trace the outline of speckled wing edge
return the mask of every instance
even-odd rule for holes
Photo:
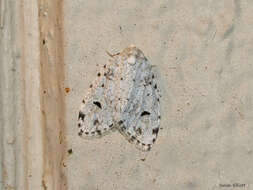
[[[157,138],[159,130],[161,116],[160,113],[160,91],[158,87],[155,74],[150,63],[141,51],[134,47],[132,47],[123,51],[131,51],[123,53],[128,56],[127,59],[131,61],[130,65],[131,64],[135,64],[137,72],[136,73],[133,80],[135,84],[130,95],[128,103],[125,109],[122,114],[120,121],[118,121],[118,128],[121,133],[126,137],[128,141],[136,145],[137,148],[143,151],[149,151],[155,142]],[[133,111],[133,107],[138,108]],[[133,63],[134,59],[136,63]]]

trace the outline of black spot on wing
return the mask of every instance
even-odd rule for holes
[[[137,136],[138,135],[141,135],[142,133],[141,127],[140,129],[139,127],[136,131]]]
[[[101,130],[96,130],[97,134],[100,135],[101,135]]]
[[[146,111],[143,111],[141,114],[141,116],[150,115],[150,112]]]
[[[100,108],[101,110],[102,108],[101,103],[97,101],[94,101],[93,104]]]
[[[153,134],[157,134],[159,130],[158,126],[157,128],[153,129],[152,132]]]
[[[99,123],[98,119],[95,119],[93,123],[94,125],[94,126],[98,124],[99,124]]]
[[[130,136],[132,137],[128,140],[131,142],[133,142],[137,139],[133,136]]]
[[[121,119],[118,123],[118,125],[122,125],[123,123],[123,121]]]
[[[83,136],[82,135],[84,131],[83,132],[82,128],[78,134],[79,136]]]
[[[83,121],[85,117],[85,114],[83,112],[79,111],[78,121],[80,119]]]
[[[127,130],[125,129],[127,128],[123,125],[120,129],[123,131]]]

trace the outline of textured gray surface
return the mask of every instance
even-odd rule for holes
[[[244,189],[253,189],[252,179],[253,171],[252,163],[253,131],[253,99],[253,5],[253,1],[202,1],[198,0],[184,1],[80,1],[74,1],[69,1],[65,3],[66,57],[67,83],[71,88],[71,93],[67,96],[68,134],[69,145],[73,149],[73,153],[69,158],[68,169],[69,187],[76,190],[89,189],[220,189],[222,184],[245,183]],[[134,44],[141,49],[151,62],[159,68],[164,88],[162,122],[158,140],[151,152],[144,154],[138,151],[117,133],[110,134],[100,139],[90,141],[81,139],[77,135],[77,116],[80,103],[100,67],[107,61],[106,49],[114,54],[130,44]]]
[[[0,182],[0,189],[34,189],[38,190],[53,189],[90,190],[133,189],[137,190],[148,189],[233,189],[229,186],[238,183],[244,185],[235,189],[253,189],[253,147],[252,133],[253,118],[253,2],[249,0],[205,1],[196,0],[184,1],[151,1],[147,0],[135,1],[126,0],[118,1],[85,1],[81,0],[71,1],[30,1],[0,0]],[[156,65],[160,73],[163,96],[162,101],[162,121],[158,139],[151,152],[145,153],[139,151],[116,132],[94,140],[83,140],[77,136],[77,117],[80,103],[101,66],[107,62],[108,56],[105,51],[116,53],[130,44],[134,44],[143,51],[152,64]],[[65,95],[67,104],[65,111]],[[64,12],[60,9],[64,5]]]

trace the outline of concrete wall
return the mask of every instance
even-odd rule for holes
[[[148,189],[181,189],[253,189],[253,183],[253,148],[253,63],[253,2],[249,0],[206,1],[196,0],[185,1],[177,0],[148,1],[112,0],[105,1],[93,0],[57,1],[0,0],[0,151],[0,189],[57,189],[90,190],[133,189],[137,190]],[[163,92],[162,103],[162,121],[158,139],[152,150],[148,153],[140,152],[116,131],[99,139],[84,140],[77,136],[77,117],[80,104],[90,84],[96,79],[96,75],[101,66],[107,62],[108,56],[105,52],[117,53],[131,44],[135,44],[159,70],[161,87]]]

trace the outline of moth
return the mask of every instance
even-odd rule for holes
[[[108,63],[104,65],[100,72],[96,73],[98,78],[90,87],[85,97],[82,101],[78,117],[78,126],[79,130],[78,135],[82,137],[99,137],[114,129],[118,130],[121,134],[125,136],[129,142],[134,143],[138,149],[145,151],[149,151],[156,140],[158,135],[161,117],[160,114],[160,92],[158,88],[157,81],[152,65],[144,55],[141,50],[132,45],[121,52],[113,55],[109,54],[111,58]]]

